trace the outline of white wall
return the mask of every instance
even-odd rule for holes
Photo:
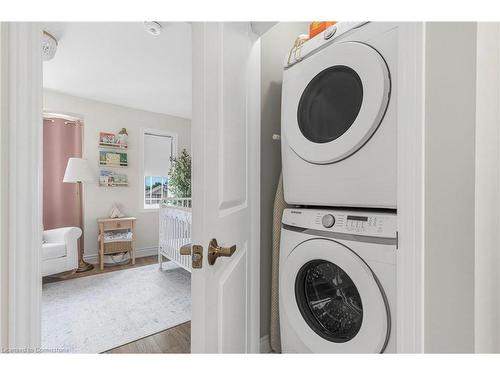
[[[428,23],[426,27],[425,136],[425,272],[424,280],[425,336],[424,352],[474,352],[474,262],[475,166],[475,149],[476,23]]]
[[[129,136],[129,144],[128,155],[129,167],[114,170],[128,175],[129,187],[100,187],[96,184],[86,184],[84,188],[84,203],[85,257],[93,262],[97,253],[97,227],[96,218],[107,217],[112,204],[116,202],[122,205],[125,214],[137,218],[136,232],[137,236],[136,244],[139,255],[151,253],[158,243],[158,211],[143,211],[140,198],[142,190],[140,171],[139,136],[141,128],[147,128],[163,130],[178,133],[178,151],[185,147],[190,152],[191,132],[191,121],[187,119],[139,110],[71,96],[49,90],[44,90],[44,111],[68,113],[83,117],[84,129],[84,157],[88,159],[97,179],[99,174],[98,162],[99,158],[98,145],[99,131],[107,131],[117,133],[123,126],[127,129]]]
[[[7,317],[8,311],[7,307],[8,303],[8,245],[7,230],[8,208],[7,210],[8,194],[7,185],[5,182],[5,177],[8,171],[7,136],[8,138],[6,123],[7,119],[4,105],[6,93],[6,85],[1,85],[4,78],[4,64],[7,57],[3,54],[2,46],[4,31],[4,24],[0,22],[0,116],[0,169],[2,173],[0,173],[0,348],[7,347],[8,336],[7,335],[8,328],[7,326],[8,322]]]
[[[281,93],[283,62],[286,55],[290,50],[297,36],[308,32],[308,23],[288,22],[280,22],[274,26],[262,36],[261,41],[261,182],[261,252],[260,256],[261,278],[261,312],[260,316],[261,326],[261,337],[269,334],[270,317],[271,271],[272,237],[273,205],[277,185],[281,169],[281,151],[280,142],[272,140],[272,134],[280,134],[281,124]]]
[[[499,111],[500,99],[500,23],[486,23],[480,22],[477,28],[477,96],[476,119],[476,180],[475,247],[476,251],[475,256],[475,352],[500,352],[499,332],[500,300],[500,278],[497,273],[500,268],[500,169],[500,115]]]

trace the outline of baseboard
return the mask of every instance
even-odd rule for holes
[[[271,353],[270,339],[269,335],[265,335],[260,338],[260,353]]]
[[[159,249],[155,246],[152,247],[150,247],[140,248],[136,249],[136,258],[144,257],[148,256],[157,255]],[[84,260],[90,263],[97,263],[98,259],[98,254],[90,254],[88,255],[84,255]]]

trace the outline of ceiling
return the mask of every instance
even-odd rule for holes
[[[139,109],[187,118],[191,118],[192,94],[191,82],[192,64],[191,24],[176,22],[159,22],[163,25],[161,35],[154,36],[144,31],[143,22],[54,22],[42,24],[44,28],[58,39],[58,47],[54,59],[44,62],[43,76],[44,88],[51,89],[77,96]]]

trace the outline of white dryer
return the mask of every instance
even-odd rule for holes
[[[283,74],[282,99],[282,153],[284,188],[284,196],[287,203],[298,205],[357,207],[378,208],[396,208],[397,146],[397,105],[396,98],[397,76],[398,25],[386,23],[336,24],[306,43],[295,55],[299,58],[286,59]]]
[[[280,324],[282,352],[289,353],[378,353],[396,351],[395,319],[396,295],[396,215],[392,213],[355,211],[306,209],[285,209],[283,217],[281,234],[279,292]]]

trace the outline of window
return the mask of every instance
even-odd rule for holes
[[[168,176],[144,176],[144,193],[145,191],[144,200],[144,208],[158,208],[160,203],[162,199],[166,198],[168,194]]]
[[[174,135],[169,134],[159,131],[148,130],[143,132],[143,182],[144,186],[142,198],[144,209],[157,209],[163,199],[168,198],[168,173],[170,169],[171,162],[171,158],[174,154],[174,145],[175,139]]]

